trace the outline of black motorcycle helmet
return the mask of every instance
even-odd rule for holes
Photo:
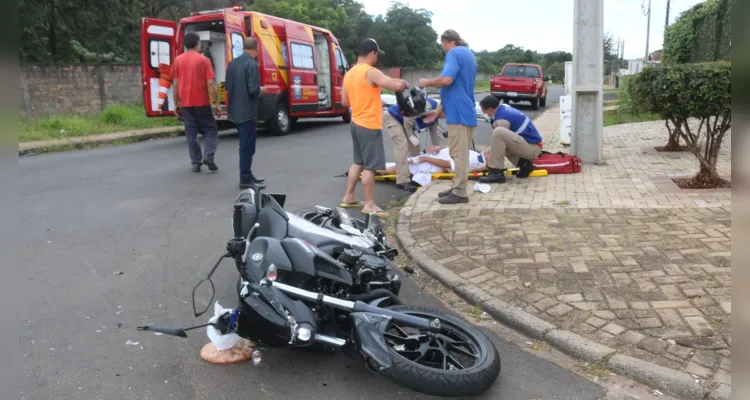
[[[410,87],[401,92],[396,92],[396,98],[399,108],[405,117],[414,117],[425,113],[426,111],[427,102],[424,94],[418,87]]]

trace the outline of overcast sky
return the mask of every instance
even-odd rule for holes
[[[543,53],[560,50],[572,52],[573,42],[573,0],[413,0],[403,0],[413,8],[424,8],[433,12],[433,28],[439,34],[448,29],[456,29],[474,50],[497,50],[507,44],[512,44]],[[604,4],[604,31],[612,33],[617,41],[618,36],[625,41],[625,59],[633,59],[643,57],[645,53],[647,20],[644,10],[649,0],[603,0]],[[652,0],[651,27],[649,51],[661,49],[663,38],[667,0]],[[680,14],[702,0],[671,0],[669,18],[671,24]],[[361,0],[369,14],[384,14],[392,2],[388,0]],[[463,8],[456,7],[465,4]]]

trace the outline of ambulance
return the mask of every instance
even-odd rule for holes
[[[141,35],[141,67],[145,112],[148,117],[166,117],[175,115],[174,93],[170,68],[176,56],[186,51],[183,44],[184,35],[193,31],[201,37],[202,53],[211,60],[219,89],[221,105],[220,121],[226,121],[227,96],[224,86],[227,66],[231,60],[243,54],[243,39],[252,36],[258,40],[258,59],[262,85],[268,90],[262,97],[259,109],[258,122],[260,126],[268,126],[275,135],[286,135],[299,118],[342,118],[345,123],[350,122],[350,110],[342,105],[341,90],[344,76],[349,67],[336,37],[326,29],[255,12],[245,11],[240,7],[195,12],[178,22],[149,18],[142,18]]]

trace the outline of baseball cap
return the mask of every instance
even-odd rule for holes
[[[361,41],[358,45],[356,50],[357,55],[365,55],[371,52],[376,51],[380,55],[385,55],[385,52],[380,49],[376,41],[372,38],[368,38]]]

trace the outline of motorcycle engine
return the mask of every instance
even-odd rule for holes
[[[361,285],[386,285],[390,283],[390,275],[389,277],[390,268],[387,262],[379,257],[363,253],[358,250],[347,249],[337,258],[350,268],[355,282]]]

